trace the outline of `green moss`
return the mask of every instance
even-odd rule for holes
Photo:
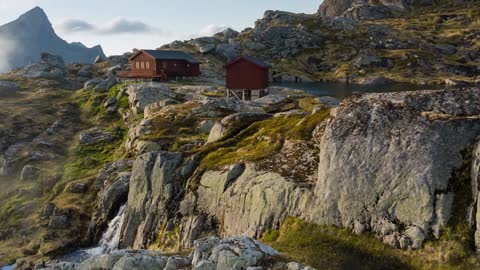
[[[226,96],[225,92],[203,92],[202,95],[209,97],[224,97]]]
[[[315,97],[306,97],[298,100],[298,104],[300,108],[308,112],[312,112],[314,108],[321,104],[320,103]]]
[[[281,149],[285,140],[307,140],[311,138],[311,135],[316,126],[327,118],[329,114],[328,109],[305,117],[296,115],[290,116],[280,116],[264,121],[254,123],[234,137],[230,138],[224,138],[224,140],[213,144],[208,144],[205,148],[200,150],[200,155],[205,156],[201,162],[201,167],[205,169],[209,169],[236,163],[242,161],[255,161],[263,159],[271,155],[275,152]]]

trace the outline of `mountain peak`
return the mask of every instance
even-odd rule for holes
[[[19,20],[23,21],[34,22],[41,22],[50,24],[48,17],[43,9],[37,6],[32,9],[28,11],[19,17]]]

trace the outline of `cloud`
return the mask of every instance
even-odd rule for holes
[[[200,30],[198,34],[200,36],[212,36],[217,33],[221,32],[229,28],[227,25],[220,25],[214,24],[211,24],[207,25]]]
[[[66,34],[77,33],[82,32],[86,32],[94,34],[106,35],[129,34],[141,34],[150,33],[162,35],[166,35],[166,32],[161,29],[154,27],[143,22],[139,20],[135,20],[123,17],[119,17],[101,26],[92,24],[86,21],[78,19],[68,19],[63,21],[59,24],[57,26],[60,31]]]
[[[117,18],[106,25],[105,28],[100,28],[100,32],[107,34],[113,34],[136,33],[150,33],[155,31],[155,28],[148,25],[140,21],[136,20],[130,20],[126,18]]]
[[[0,48],[2,48],[0,51],[0,73],[9,72],[12,68],[10,61],[11,56],[15,51],[17,47],[17,45],[15,41],[11,38],[0,36]]]
[[[67,33],[82,32],[86,32],[95,30],[95,26],[85,21],[77,19],[69,19],[62,21],[58,26],[60,31]]]

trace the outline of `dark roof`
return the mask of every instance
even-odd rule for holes
[[[196,59],[191,55],[183,51],[163,50],[141,50],[130,58],[131,59],[135,58],[141,51],[145,52],[153,57],[158,60],[185,60],[193,64],[200,63],[202,62]]]
[[[231,62],[226,66],[228,66],[232,65],[242,59],[244,59],[252,63],[253,63],[258,66],[264,68],[270,68],[271,66],[270,64],[264,61],[251,56],[243,55],[241,56],[240,56],[236,59]]]

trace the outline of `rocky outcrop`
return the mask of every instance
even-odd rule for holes
[[[140,156],[135,162],[133,166],[130,182],[130,188],[124,226],[122,229],[122,239],[120,245],[122,247],[144,248],[153,243],[156,239],[161,230],[162,225],[166,227],[166,222],[173,218],[184,191],[185,183],[193,172],[194,166],[194,160],[183,160],[182,154],[176,153],[161,152],[157,153],[148,153]]]
[[[133,85],[129,86],[127,92],[131,108],[134,113],[142,113],[147,105],[158,102],[162,100],[168,99],[172,99],[176,98],[175,93],[171,91],[169,87],[165,84],[155,83],[147,83],[139,85]]]
[[[66,66],[62,57],[57,55],[53,55],[46,53],[42,53],[41,57],[41,61],[30,65],[19,71],[19,74],[28,78],[42,78],[47,79],[60,80],[64,78],[67,72],[66,70]]]
[[[453,214],[452,207],[455,202],[455,191],[451,188],[456,184],[452,173],[464,163],[463,151],[472,146],[480,131],[480,89],[467,90],[410,92],[383,94],[371,94],[347,100],[336,110],[321,139],[320,150],[319,175],[315,190],[316,201],[311,213],[311,220],[321,224],[333,224],[353,229],[359,233],[371,229],[386,241],[395,246],[410,246],[416,248],[420,247],[423,240],[434,235],[439,235]]]
[[[194,205],[197,213],[204,213],[215,218],[221,222],[219,233],[226,236],[241,235],[247,235],[253,237],[260,237],[267,228],[277,228],[284,219],[290,216],[302,216],[301,210],[306,209],[312,194],[308,188],[302,188],[300,184],[289,181],[279,174],[272,172],[257,170],[252,163],[234,165],[222,171],[210,171],[205,173],[200,180],[200,186],[197,191],[195,198],[187,196],[185,203],[190,199],[195,201]]]
[[[345,12],[350,9],[354,12],[359,12],[365,14],[387,14],[391,15],[390,10],[405,11],[420,5],[431,5],[435,2],[431,0],[410,0],[408,1],[402,0],[336,0],[324,0],[318,9],[318,14],[323,17],[334,17],[344,15]],[[368,16],[365,17],[359,16],[358,19],[376,19],[383,18],[375,16],[370,17]]]

